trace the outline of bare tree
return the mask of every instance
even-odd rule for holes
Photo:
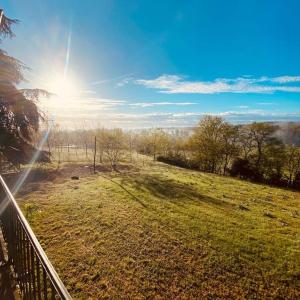
[[[238,133],[238,129],[237,127],[225,122],[222,127],[221,130],[222,135],[221,138],[221,148],[223,164],[223,175],[225,175],[227,171],[229,164],[232,159],[238,155],[239,151],[239,149],[237,143]]]
[[[116,170],[117,164],[124,153],[124,151],[126,147],[125,142],[125,137],[123,131],[120,129],[113,129],[111,130],[105,130],[105,133],[103,137],[103,150],[109,161],[111,166],[112,170]]]
[[[259,167],[264,157],[264,147],[269,144],[273,142],[276,138],[274,136],[275,132],[277,131],[278,127],[272,124],[268,123],[261,123],[255,122],[249,125],[249,130],[254,140],[254,141],[256,148],[256,166]]]

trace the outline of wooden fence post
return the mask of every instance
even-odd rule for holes
[[[94,175],[96,172],[96,144],[97,140],[96,142],[96,137],[95,135],[94,146],[94,162],[93,166],[94,168]]]

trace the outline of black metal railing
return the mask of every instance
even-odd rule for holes
[[[53,267],[46,255],[10,191],[2,177],[0,175],[0,224],[3,236],[7,246],[8,256],[8,263],[12,264],[21,295],[23,299],[72,299]]]

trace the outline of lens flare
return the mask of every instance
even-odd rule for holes
[[[52,124],[48,129],[39,143],[38,147],[29,163],[29,167],[24,170],[11,190],[11,191],[13,195],[17,194],[17,193],[25,181],[32,169],[32,165],[35,163],[41,152],[46,142],[52,127]],[[6,196],[3,200],[0,205],[0,213],[1,215],[6,208],[9,202],[9,200]]]

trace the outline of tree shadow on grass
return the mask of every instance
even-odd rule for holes
[[[193,204],[205,203],[220,206],[231,206],[231,204],[225,201],[207,196],[200,193],[194,186],[171,179],[159,175],[139,174],[138,178],[135,178],[127,176],[123,176],[121,181],[121,185],[131,185],[135,190],[143,192],[147,192],[156,197],[165,200],[169,201],[175,204],[180,205],[189,202]]]
[[[105,177],[105,178],[110,180],[112,182],[117,185],[127,193],[136,201],[140,204],[145,208],[148,206],[145,204],[144,203],[142,200],[137,197],[127,189],[121,184],[117,182],[112,179]]]

